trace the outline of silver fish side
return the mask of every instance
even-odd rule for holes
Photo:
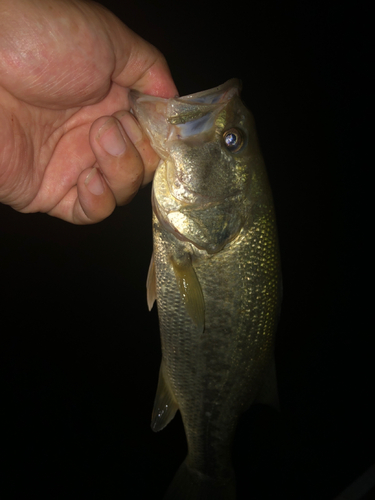
[[[168,100],[131,93],[133,111],[162,159],[156,172],[153,187],[153,256],[148,279],[148,296],[149,308],[157,300],[162,346],[162,360],[151,426],[155,432],[165,427],[179,409],[181,413],[188,445],[188,455],[167,492],[167,499],[219,498],[226,499],[235,498],[235,484],[231,458],[231,446],[239,416],[256,400],[273,403],[277,398],[274,358],[274,338],[281,304],[281,273],[273,201],[251,114],[239,98],[239,81],[231,80],[218,88],[184,97]]]

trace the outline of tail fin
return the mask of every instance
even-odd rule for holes
[[[163,500],[235,500],[236,496],[234,475],[229,479],[216,479],[205,475],[196,470],[191,468],[187,465],[185,460],[181,465],[171,483]]]

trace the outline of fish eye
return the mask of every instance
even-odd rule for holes
[[[229,152],[235,153],[239,151],[242,147],[244,143],[243,135],[242,135],[241,131],[235,128],[232,128],[226,131],[225,131],[223,135],[224,143]]]

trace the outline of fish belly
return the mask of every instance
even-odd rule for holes
[[[186,463],[190,468],[211,478],[230,478],[233,474],[230,453],[235,428],[239,417],[258,396],[273,360],[274,335],[277,322],[280,303],[280,271],[275,223],[272,209],[259,208],[248,227],[244,227],[238,237],[218,253],[210,255],[188,243],[180,241],[171,233],[165,230],[154,215],[154,254],[156,277],[156,293],[161,335],[164,375],[181,412],[188,444],[188,455]],[[192,263],[203,293],[205,310],[204,331],[200,332],[191,319],[184,305],[171,263],[175,255],[180,255],[184,252],[190,253]]]

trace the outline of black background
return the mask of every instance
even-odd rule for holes
[[[264,407],[253,407],[241,418],[234,449],[239,499],[265,500],[278,498],[319,500],[332,499],[374,462],[374,380],[372,340],[374,329],[370,269],[373,262],[371,184],[373,161],[370,155],[370,42],[369,11],[353,2],[266,1],[214,3],[143,0],[135,2],[102,1],[128,25],[164,52],[181,95],[213,87],[235,76],[243,81],[243,99],[254,114],[275,200],[284,278],[284,299],[277,341],[277,363],[281,411],[279,415]],[[22,215],[5,206],[0,206],[1,340],[3,443],[1,450],[6,465],[1,486],[9,491],[4,498],[26,498],[27,493],[43,498],[160,498],[187,451],[180,416],[158,435],[151,432],[150,419],[160,359],[157,311],[147,312],[144,286],[151,252],[150,187],[145,188],[128,207],[118,208],[108,220],[94,226],[77,227],[42,214]]]

